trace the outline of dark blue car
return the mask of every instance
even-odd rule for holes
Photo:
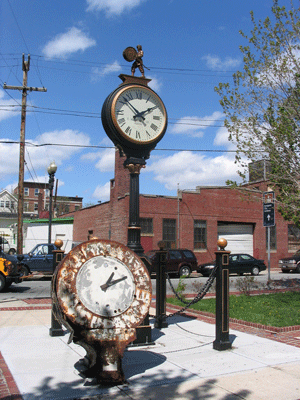
[[[24,275],[29,275],[30,273],[35,271],[47,273],[53,273],[53,250],[57,249],[54,244],[38,244],[27,254],[25,254],[22,263],[23,267],[23,271],[22,271]]]

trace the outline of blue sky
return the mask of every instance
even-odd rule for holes
[[[6,141],[20,141],[20,113],[21,95],[19,91],[2,89],[3,83],[20,86],[22,82],[22,54],[31,55],[28,86],[45,87],[47,92],[32,92],[28,94],[26,123],[25,180],[48,182],[47,167],[54,159],[58,167],[56,176],[59,181],[58,195],[83,197],[84,204],[109,200],[109,180],[114,176],[114,150],[102,127],[100,116],[103,100],[121,83],[118,74],[130,74],[131,63],[124,61],[122,54],[126,47],[142,44],[144,52],[144,64],[151,70],[145,70],[146,77],[152,79],[150,86],[160,95],[168,111],[169,125],[163,140],[157,145],[140,176],[140,193],[175,195],[179,184],[179,189],[193,189],[197,186],[224,185],[227,179],[238,180],[232,144],[228,142],[228,134],[223,126],[224,117],[215,88],[219,82],[231,82],[233,72],[242,68],[242,57],[238,46],[247,44],[238,31],[249,33],[252,27],[249,11],[254,10],[255,19],[264,19],[271,14],[272,0],[67,0],[41,0],[37,1],[1,0],[0,5],[1,21],[0,38],[0,189],[16,187],[18,180],[19,144],[2,143]],[[289,0],[279,0],[279,4],[289,6]]]

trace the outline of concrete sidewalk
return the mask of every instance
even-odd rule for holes
[[[192,318],[179,316],[168,319],[169,327],[161,330],[152,329],[152,338],[156,345],[138,347],[130,347],[126,350],[123,361],[123,367],[127,381],[125,385],[109,388],[94,385],[93,381],[80,376],[80,361],[86,353],[79,345],[67,344],[68,334],[62,337],[49,337],[50,319],[50,305],[39,306],[20,302],[2,303],[0,309],[0,350],[4,360],[10,371],[21,395],[24,400],[40,400],[108,399],[161,400],[178,399],[198,400],[202,399],[219,400],[245,399],[250,400],[300,400],[300,348],[235,330],[230,328],[231,350],[221,352],[213,350],[212,343],[215,338],[215,325]],[[0,399],[9,399],[0,386]]]

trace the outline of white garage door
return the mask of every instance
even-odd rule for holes
[[[242,225],[244,224],[229,224],[223,225],[218,225],[218,238],[225,238],[228,243],[226,249],[231,251],[231,253],[245,253],[249,254],[253,256],[253,225],[248,224]]]

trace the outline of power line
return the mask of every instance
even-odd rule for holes
[[[163,67],[150,65],[148,69],[162,73],[170,73],[177,74],[196,75],[209,76],[228,77],[232,77],[232,75],[226,75],[224,76],[219,74],[225,73],[232,74],[237,71],[225,70],[217,70],[185,68]],[[68,65],[80,66],[85,67],[95,67],[112,66],[115,64],[108,62],[104,62],[81,60],[73,59],[68,61]],[[54,57],[50,59],[45,56],[41,55],[31,54],[32,57],[36,57],[36,61],[42,59],[48,63],[67,64],[62,59]],[[39,65],[39,68],[54,69],[68,72],[69,71],[73,72],[84,73],[83,71],[78,71],[66,69],[65,68],[61,69],[47,66],[43,66]],[[128,68],[128,64],[120,64],[119,63],[120,67]],[[1,54],[4,56],[13,56],[16,54],[9,53],[7,54]],[[212,73],[212,75],[208,75],[208,73]],[[10,59],[15,60],[15,57]],[[91,71],[86,73],[92,73]]]
[[[26,41],[19,24],[13,9],[11,5],[10,0],[7,0],[8,3],[12,13],[14,19],[19,31],[23,41],[26,47],[28,53],[30,53],[29,48]],[[42,82],[40,74],[38,68],[35,66],[36,71],[41,84],[44,88],[44,86]]]
[[[33,112],[56,115],[71,116],[90,118],[94,118],[101,119],[101,113],[95,113],[86,111],[68,110],[61,109],[47,108],[30,105],[26,107],[28,113]],[[224,120],[207,119],[203,119],[199,118],[200,122],[196,122],[199,120],[196,118],[185,118],[184,120],[176,118],[169,118],[169,123],[172,124],[181,125],[209,127],[222,127],[225,125],[205,124],[201,122],[211,122],[218,121],[222,122]],[[0,105],[0,110],[10,112],[19,112],[19,110],[12,110],[10,109],[19,106],[14,105]]]
[[[46,147],[50,146],[55,147],[69,147],[82,148],[105,149],[112,149],[116,147],[114,146],[89,145],[68,144],[58,143],[45,143],[37,144],[30,142],[25,142],[26,146],[35,147]],[[200,152],[221,153],[234,153],[237,151],[235,150],[224,150],[202,149],[192,149],[172,148],[156,148],[152,151],[162,151],[181,152],[185,151],[194,152]],[[0,144],[18,144],[21,142],[17,141],[0,140]],[[263,150],[256,150],[259,151],[263,152]]]

